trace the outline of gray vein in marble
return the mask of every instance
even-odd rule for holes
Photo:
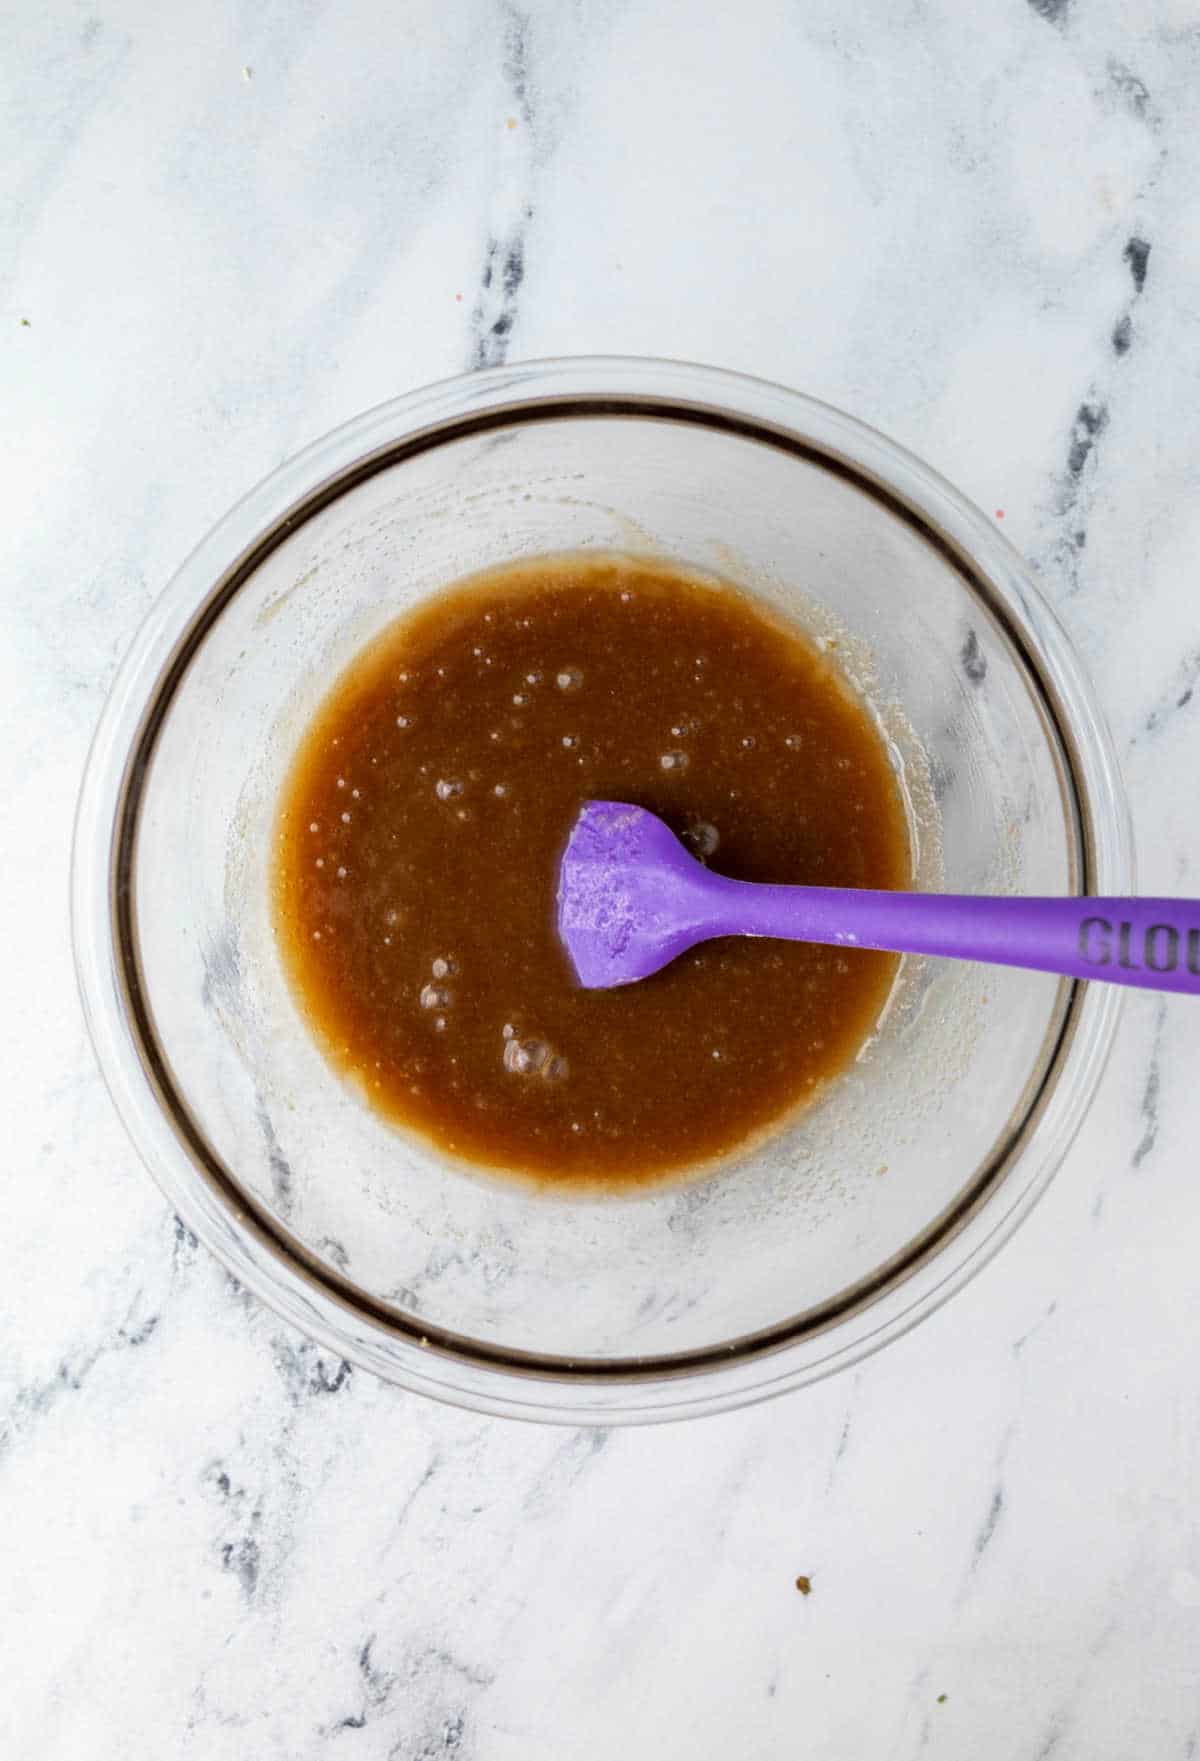
[[[441,1452],[435,1449],[425,1467],[405,1499],[396,1512],[394,1522],[394,1529],[402,1528],[420,1495],[436,1476],[442,1464]]]
[[[634,1319],[635,1329],[646,1326],[652,1321],[669,1325],[681,1319],[703,1302],[709,1293],[708,1285],[695,1287],[690,1295],[685,1295],[677,1289],[661,1290],[649,1289],[638,1304]]]
[[[919,1716],[914,1746],[911,1752],[920,1753],[928,1747],[933,1731],[933,1725],[928,1706],[930,1674],[930,1666],[926,1664],[919,1668],[906,1690],[907,1710],[905,1716],[905,1725],[913,1715]]]
[[[1066,1724],[1056,1719],[1051,1725],[1045,1739],[1039,1747],[1034,1757],[1034,1761],[1047,1761],[1058,1748],[1066,1733]]]
[[[294,1472],[302,1416],[327,1399],[350,1396],[353,1386],[351,1366],[335,1356],[321,1352],[313,1343],[290,1333],[270,1337],[270,1358],[282,1389],[283,1408],[269,1410],[266,1434],[239,1439],[239,1451],[246,1463],[240,1470],[228,1454],[212,1458],[199,1476],[200,1487],[218,1506],[222,1522],[212,1545],[219,1569],[235,1581],[246,1607],[279,1607],[286,1582],[286,1571],[300,1534],[299,1510],[319,1489],[321,1477],[301,1483]],[[206,1671],[196,1691],[205,1696]],[[257,1305],[247,1297],[246,1309],[255,1314]]]
[[[836,1445],[830,1461],[825,1481],[826,1496],[831,1492],[850,1449],[851,1438],[854,1430],[853,1416],[861,1384],[861,1371],[855,1370],[852,1375],[848,1394]]]
[[[232,1542],[224,1543],[221,1550],[222,1567],[236,1577],[247,1601],[253,1600],[258,1582],[260,1567],[260,1551],[257,1539],[251,1535],[245,1535]]]
[[[23,1435],[36,1424],[44,1420],[69,1396],[80,1392],[99,1363],[110,1355],[140,1348],[154,1336],[161,1319],[160,1314],[139,1315],[144,1293],[139,1291],[130,1305],[125,1318],[111,1334],[98,1343],[61,1360],[54,1375],[19,1385],[6,1413],[0,1415],[0,1463]]]
[[[1002,1485],[997,1485],[994,1489],[987,1513],[973,1544],[973,1563],[977,1565],[994,1538],[1004,1507],[1004,1491]]]
[[[324,1236],[317,1244],[322,1254],[335,1266],[345,1273],[349,1268],[349,1255],[344,1245],[338,1240],[331,1236]]]
[[[339,1393],[348,1388],[353,1374],[352,1366],[345,1360],[323,1352],[312,1342],[289,1333],[276,1335],[271,1342],[272,1359],[282,1381],[288,1401],[293,1406],[300,1406],[310,1399]]]
[[[1066,514],[1072,510],[1079,498],[1084,470],[1109,422],[1109,407],[1101,397],[1089,395],[1080,405],[1076,413],[1067,456],[1065,478],[1059,497],[1059,513]]]
[[[231,925],[226,924],[219,935],[201,950],[201,1004],[206,1009],[223,1008],[230,1004],[236,1004],[240,993],[241,979],[240,953],[236,932]]]
[[[1146,281],[1151,247],[1148,241],[1137,235],[1131,235],[1127,241],[1122,254],[1132,279],[1133,288],[1127,308],[1118,316],[1112,331],[1111,342],[1114,354],[1119,358],[1129,353],[1134,340],[1133,307],[1142,295]]]
[[[547,1465],[529,1487],[522,1502],[522,1510],[528,1516],[543,1516],[560,1503],[609,1443],[610,1433],[607,1429],[595,1428],[571,1433],[554,1451]]]
[[[386,1751],[389,1757],[429,1761],[436,1757],[463,1753],[468,1730],[468,1710],[462,1702],[462,1688],[485,1689],[495,1681],[495,1672],[466,1663],[443,1646],[429,1645],[403,1655],[394,1666],[380,1661],[376,1652],[380,1642],[378,1633],[372,1633],[358,1649],[356,1664],[363,1690],[358,1709],[317,1730],[320,1736],[363,1729],[390,1716],[398,1702],[408,1703],[416,1693],[428,1701],[415,1744],[407,1734]]]
[[[202,952],[201,1005],[224,1019],[238,1020],[242,1014],[241,989],[242,979],[240,950],[236,930],[227,923]],[[295,1202],[295,1181],[293,1171],[274,1126],[265,1098],[256,1088],[254,1103],[255,1118],[263,1140],[273,1204],[278,1215],[285,1221],[292,1216]]]
[[[993,1483],[986,1510],[972,1542],[971,1555],[966,1574],[958,1599],[960,1603],[965,1599],[984,1559],[994,1542],[1002,1524],[1006,1504],[1005,1475],[1008,1454],[1017,1429],[1017,1420],[1012,1420],[1005,1427],[996,1450],[992,1479]]]
[[[972,627],[968,631],[960,651],[960,661],[966,676],[971,683],[977,685],[983,682],[987,674],[987,660],[981,651],[976,630]]]
[[[525,274],[525,223],[532,218],[532,207],[524,208],[523,220],[502,239],[494,236],[488,240],[481,280],[481,291],[472,315],[475,337],[472,366],[477,369],[503,365],[507,358],[510,335],[516,322],[518,293]]]
[[[1081,557],[1087,546],[1088,518],[1101,458],[1101,442],[1110,425],[1112,393],[1095,377],[1077,406],[1067,442],[1066,455],[1055,494],[1054,511],[1062,527],[1054,549],[1054,561],[1063,578],[1067,598],[1081,589]],[[1113,358],[1119,364],[1124,363],[1136,343],[1135,309],[1146,287],[1152,243],[1138,230],[1127,237],[1121,253],[1132,283],[1128,298],[1112,322],[1109,340]],[[1157,138],[1160,122],[1145,82],[1129,67],[1110,58],[1107,68],[1109,98]],[[1160,146],[1156,162],[1138,193],[1139,202],[1155,182],[1165,160],[1166,149]]]
[[[827,1493],[832,1490],[840,1466],[848,1452],[852,1429],[851,1409],[847,1407],[833,1456],[831,1460],[825,1488]]]
[[[1147,1072],[1139,1104],[1139,1113],[1142,1123],[1142,1134],[1132,1156],[1132,1167],[1136,1170],[1140,1169],[1152,1153],[1158,1140],[1160,1124],[1161,1084],[1161,1061],[1167,1014],[1167,1002],[1160,1000],[1155,1009],[1153,1034]]]
[[[486,242],[478,295],[471,314],[473,345],[470,365],[476,370],[505,364],[518,311],[518,295],[525,276],[528,227],[534,213],[528,190],[534,146],[535,116],[530,94],[530,21],[527,14],[510,3],[503,10],[503,73],[506,90],[516,111],[514,137],[508,152],[515,163],[506,166],[505,155],[500,155],[502,182],[495,199],[497,224]]]
[[[372,1708],[385,1705],[398,1679],[396,1673],[375,1663],[372,1658],[372,1651],[377,1635],[371,1635],[362,1646],[358,1656],[358,1669],[363,1681],[366,1701]],[[360,1727],[367,1721],[365,1712],[359,1716],[358,1723]]]
[[[436,1285],[452,1269],[466,1270],[490,1288],[507,1281],[515,1275],[519,1264],[519,1251],[510,1237],[503,1237],[483,1246],[477,1246],[465,1252],[456,1247],[436,1245],[430,1249],[424,1267],[414,1275],[408,1284],[394,1286],[388,1293],[390,1299],[415,1315],[421,1315],[424,1289],[428,1284]]]
[[[1157,127],[1159,119],[1152,105],[1149,91],[1144,81],[1128,67],[1114,58],[1110,58],[1107,64],[1108,81],[1113,94],[1135,118],[1146,121]]]
[[[201,1486],[217,1501],[224,1519],[225,1537],[217,1541],[220,1568],[234,1578],[246,1603],[253,1603],[258,1593],[263,1566],[262,1534],[264,1513],[262,1499],[251,1494],[245,1484],[235,1483],[225,1461],[218,1459],[209,1463],[201,1475]]]
[[[1140,296],[1145,287],[1151,246],[1145,239],[1133,235],[1127,242],[1123,254],[1124,259],[1128,265],[1132,277],[1135,297]]]
[[[1161,692],[1156,702],[1144,716],[1140,729],[1136,730],[1128,742],[1130,747],[1136,746],[1142,736],[1157,736],[1176,719],[1179,712],[1186,710],[1194,702],[1197,686],[1200,682],[1200,647],[1185,656],[1176,671],[1171,683]]]
[[[1073,0],[1028,0],[1029,7],[1037,16],[1061,29],[1065,28]]]
[[[1055,1314],[1058,1308],[1058,1299],[1050,1302],[1041,1315],[1018,1339],[1014,1341],[1011,1348],[1014,1358],[1019,1358],[1029,1340],[1039,1333],[1046,1324]]]
[[[257,1313],[258,1305],[253,1295],[234,1274],[225,1271],[223,1275],[223,1285],[229,1299],[246,1313]]]
[[[227,1710],[210,1704],[206,1680],[202,1678],[197,1684],[191,1695],[191,1709],[188,1713],[184,1727],[185,1736],[189,1738],[206,1726],[213,1725],[221,1729],[240,1730],[247,1728],[252,1721],[251,1714]]]
[[[194,1264],[199,1248],[198,1237],[187,1226],[179,1216],[175,1215],[173,1219],[173,1237],[171,1247],[171,1269],[173,1275],[179,1274]]]
[[[227,923],[202,952],[201,1005],[224,1019],[238,1020],[242,1015],[241,987],[242,981],[240,950],[236,930]],[[255,1119],[263,1140],[274,1208],[280,1217],[286,1220],[293,1214],[295,1199],[295,1181],[293,1171],[275,1129],[265,1098],[256,1088],[254,1104]]]
[[[1052,1711],[1047,1722],[1045,1735],[1040,1746],[1035,1752],[1033,1761],[1046,1761],[1057,1752],[1077,1722],[1079,1702],[1090,1674],[1094,1671],[1117,1631],[1118,1623],[1115,1617],[1109,1617],[1087,1649],[1086,1655],[1073,1680]]]
[[[266,1150],[274,1206],[280,1217],[287,1219],[292,1213],[294,1202],[294,1177],[292,1168],[283,1150],[264,1100],[256,1093],[255,1106],[255,1117],[263,1137]]]
[[[503,6],[504,26],[504,46],[503,69],[507,83],[517,104],[520,120],[532,128],[534,119],[529,97],[529,43],[530,21],[527,13],[506,0]]]

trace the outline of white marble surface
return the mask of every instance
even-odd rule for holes
[[[754,1411],[673,1429],[593,1435],[515,1426],[443,1410],[340,1369],[242,1296],[176,1226],[128,1147],[94,1069],[74,994],[64,909],[71,812],[87,741],[120,651],[177,562],[239,492],[305,441],[381,397],[485,361],[573,351],[670,352],[782,378],[872,420],[932,460],[998,518],[1031,559],[1092,668],[1128,771],[1146,890],[1200,891],[1200,592],[1200,9],[1195,0],[745,1],[726,9],[646,0],[399,0],[393,4],[17,0],[6,16],[0,324],[4,463],[0,764],[5,805],[4,1222],[0,1242],[0,1753],[67,1761],[153,1756],[508,1761],[537,1756],[964,1757],[1101,1761],[1200,1754],[1200,1359],[1196,1314],[1200,1011],[1183,1000],[1130,999],[1103,1094],[1047,1200],[1003,1255],[950,1308],[853,1375]]]

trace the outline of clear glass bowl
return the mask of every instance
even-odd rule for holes
[[[980,1268],[1041,1195],[1083,1115],[1112,1037],[1118,993],[1017,971],[908,960],[879,1033],[822,1102],[708,1180],[626,1198],[558,1199],[452,1169],[369,1111],[325,1063],[298,1016],[272,941],[266,878],[277,790],[301,727],[337,671],[384,623],[458,576],[516,557],[579,548],[664,555],[741,581],[837,648],[889,735],[912,805],[919,885],[968,892],[1129,892],[1132,879],[1127,814],[1112,750],[1077,660],[1015,553],[979,512],[919,461],[849,416],[774,385],[670,361],[582,359],[519,366],[452,381],[381,406],[311,447],[256,488],[200,545],[155,607],[121,670],[95,740],[79,807],[73,888],[75,947],[83,998],[99,1060],[133,1140],[179,1214],[248,1288],[322,1344],[404,1386],[495,1413],[578,1423],[651,1420],[714,1411],[795,1387],[852,1362],[914,1324]]]

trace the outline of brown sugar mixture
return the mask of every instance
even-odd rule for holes
[[[738,938],[707,944],[639,985],[593,993],[576,987],[553,922],[558,861],[579,806],[590,797],[628,801],[658,812],[712,868],[746,880],[894,888],[907,884],[911,866],[905,812],[882,740],[860,701],[811,643],[737,589],[658,563],[569,554],[512,566],[448,590],[381,634],[338,680],[307,731],[282,794],[275,875],[275,920],[286,967],[303,1012],[330,1057],[382,1113],[459,1159],[558,1183],[627,1185],[713,1161],[779,1121],[851,1060],[875,1024],[896,972],[894,955]]]

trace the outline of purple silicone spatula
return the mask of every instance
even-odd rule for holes
[[[619,803],[594,800],[581,809],[562,858],[558,889],[558,929],[582,986],[607,989],[646,978],[697,943],[721,936],[748,935],[935,955],[1042,970],[1073,977],[1200,995],[1200,901],[1164,898],[1022,897],[947,895],[745,883],[710,872],[686,851],[662,820],[645,809]]]

